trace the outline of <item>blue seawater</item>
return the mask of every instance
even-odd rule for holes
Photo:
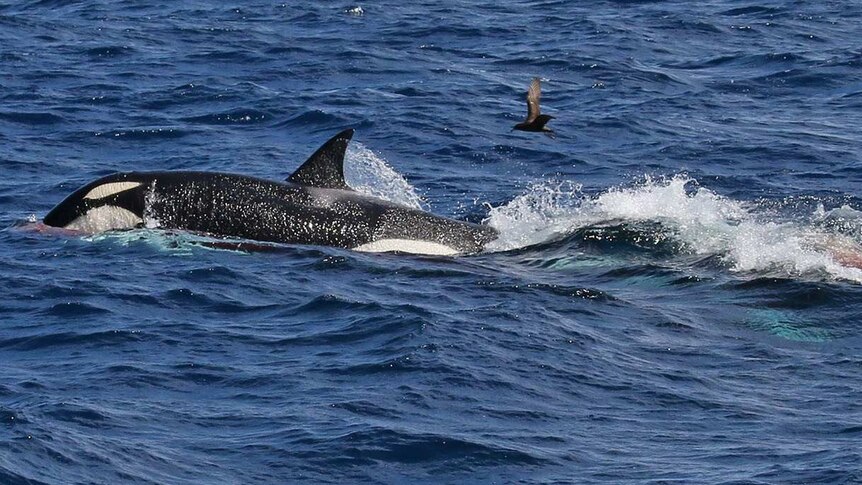
[[[38,0],[0,4],[0,484],[129,483],[151,484],[322,483],[862,483],[862,50],[862,4],[848,0],[804,2],[786,0],[418,2],[179,2]],[[130,170],[219,170],[282,180],[330,135],[350,125],[358,130],[347,161],[357,187],[445,215],[495,225],[503,236],[482,255],[437,259],[293,245],[262,253],[209,249],[193,236],[150,229],[80,238],[38,232],[34,223],[75,188],[101,175]],[[544,79],[542,102],[558,138],[509,130],[525,113],[524,93],[533,75]]]

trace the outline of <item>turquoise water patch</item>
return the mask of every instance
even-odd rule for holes
[[[753,328],[764,330],[772,334],[789,340],[803,342],[827,342],[835,338],[830,331],[811,325],[791,311],[784,311],[772,309],[753,309],[748,312],[750,318],[746,323]]]

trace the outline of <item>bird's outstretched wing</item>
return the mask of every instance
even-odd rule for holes
[[[536,76],[531,83],[527,95],[527,106],[528,110],[527,117],[525,121],[527,123],[532,123],[540,114],[540,104],[541,90],[540,79]]]

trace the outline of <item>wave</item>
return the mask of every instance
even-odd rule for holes
[[[330,125],[336,125],[341,126],[347,124],[349,120],[341,116],[315,109],[303,112],[291,118],[273,125],[274,128],[305,126]]]
[[[134,53],[134,49],[125,45],[108,45],[106,46],[101,46],[85,49],[83,53],[88,56],[95,59],[111,59],[127,55]]]
[[[196,105],[204,106],[229,102],[239,102],[242,96],[242,91],[234,88],[227,88],[217,85],[208,85],[198,81],[173,87],[162,88],[140,93],[137,104],[141,109],[158,111],[185,106]]]
[[[136,141],[142,141],[172,139],[187,136],[192,131],[173,127],[146,127],[144,128],[136,128],[106,131],[104,132],[96,132],[94,136],[114,139]]]
[[[53,124],[62,123],[66,120],[61,116],[47,112],[0,112],[0,120],[30,125],[48,125]]]
[[[744,202],[721,196],[700,185],[686,174],[663,179],[648,178],[632,187],[615,187],[593,196],[582,193],[581,186],[570,182],[549,182],[531,185],[524,193],[505,205],[491,208],[485,222],[499,230],[502,236],[487,247],[490,252],[514,250],[559,240],[586,228],[613,224],[626,226],[636,233],[628,239],[672,240],[680,253],[705,257],[716,257],[734,272],[813,277],[823,276],[862,283],[862,213],[848,206],[827,211],[822,205],[807,215],[777,213],[767,202]]]
[[[190,117],[182,118],[182,121],[190,123],[216,125],[241,124],[250,124],[263,122],[272,118],[271,114],[267,112],[253,109],[239,108],[225,112],[219,112]]]

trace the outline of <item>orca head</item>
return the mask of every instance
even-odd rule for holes
[[[101,178],[82,187],[70,195],[47,214],[43,221],[45,225],[93,234],[114,230],[130,229],[142,226],[144,221],[145,197],[149,182],[131,174],[115,174]]]

